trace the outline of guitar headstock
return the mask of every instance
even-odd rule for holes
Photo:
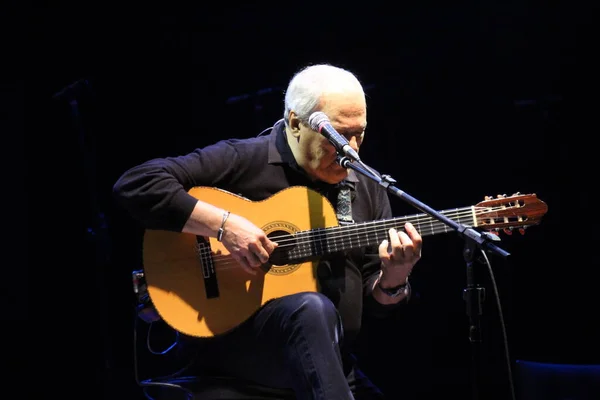
[[[527,227],[540,224],[542,217],[548,212],[548,207],[546,203],[537,198],[536,194],[524,194],[516,193],[511,196],[499,195],[495,198],[486,195],[485,200],[474,206],[475,216],[478,227],[496,234],[501,230],[510,235],[517,228],[522,235]]]

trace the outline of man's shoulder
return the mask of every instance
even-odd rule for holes
[[[268,148],[269,140],[268,134],[264,136],[252,137],[232,137],[219,141],[220,145],[230,146],[237,150],[254,151]]]
[[[238,155],[244,158],[249,158],[255,161],[267,157],[270,163],[280,161],[281,159],[280,151],[277,144],[277,137],[280,132],[276,129],[269,129],[271,130],[266,130],[256,136],[250,137],[233,137],[221,141],[221,146],[227,146],[234,150]]]
[[[274,136],[277,135],[277,130],[272,127],[264,130],[255,136],[243,137],[230,136],[230,137],[221,141],[225,143],[242,146],[247,146],[251,147],[255,146],[266,145],[272,141]]]

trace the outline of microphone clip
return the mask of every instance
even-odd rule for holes
[[[342,154],[338,153],[337,157],[337,161],[339,165],[345,168],[349,168],[349,164],[352,163],[353,160],[347,156]]]

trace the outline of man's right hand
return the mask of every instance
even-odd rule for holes
[[[279,244],[270,240],[267,236],[264,231],[242,216],[231,213],[224,225],[224,232],[221,239],[221,242],[235,260],[249,273],[255,275],[259,267],[267,262],[272,253]]]

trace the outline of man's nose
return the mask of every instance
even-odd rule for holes
[[[349,140],[349,143],[352,149],[356,151],[358,151],[359,146],[358,142],[357,137],[353,135]]]

